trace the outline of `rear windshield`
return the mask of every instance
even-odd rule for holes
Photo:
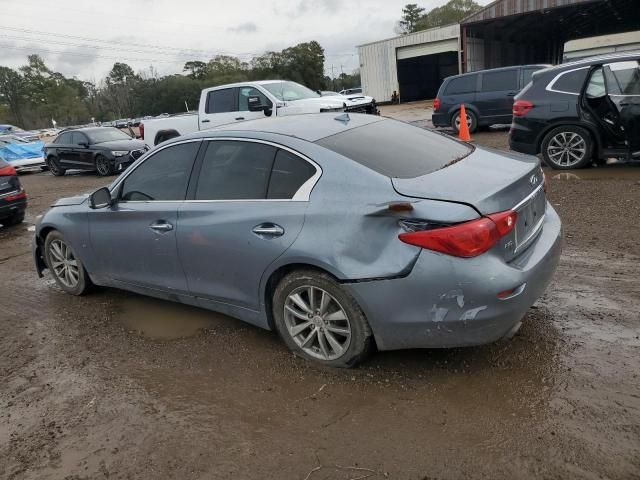
[[[428,174],[468,155],[473,150],[468,145],[451,139],[447,136],[391,119],[372,123],[321,139],[316,143],[357,162],[381,174],[394,178],[412,178]]]

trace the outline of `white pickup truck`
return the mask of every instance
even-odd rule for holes
[[[274,80],[268,81],[245,82],[225,85],[204,89],[201,94],[198,112],[146,120],[140,124],[140,135],[148,146],[152,147],[164,141],[174,137],[227,124],[266,117],[340,111],[377,114],[375,99],[366,105],[361,101],[352,100],[344,96],[324,97],[302,85],[290,81]]]

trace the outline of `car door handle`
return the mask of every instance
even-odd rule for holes
[[[255,234],[261,237],[278,237],[282,236],[285,232],[283,228],[277,224],[269,223],[263,223],[253,228],[252,231]]]
[[[157,221],[156,223],[152,224],[149,228],[157,232],[163,233],[164,232],[168,232],[174,229],[173,225],[165,221]]]
[[[517,94],[517,92],[510,92],[506,94],[508,95],[506,96],[511,97],[515,97]]]
[[[239,117],[235,118],[236,121],[240,121],[245,120],[245,117]]]
[[[201,120],[201,123],[208,123],[211,121],[208,119],[205,119]]]

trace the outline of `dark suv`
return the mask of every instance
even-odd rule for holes
[[[64,175],[67,169],[95,170],[101,176],[112,174],[123,170],[146,152],[147,148],[143,141],[134,139],[125,133],[113,127],[90,127],[64,131],[51,143],[44,145],[46,163],[52,173],[57,176]]]
[[[0,157],[0,224],[7,226],[20,224],[24,220],[27,203],[27,195],[22,186],[14,167]]]
[[[555,169],[571,169],[584,167],[596,161],[612,157],[630,160],[640,160],[640,52],[636,51],[590,58],[546,69],[534,74],[533,80],[516,98],[513,109],[513,121],[509,137],[510,147],[516,151],[531,154],[541,153],[547,164]]]
[[[495,124],[509,124],[511,120],[514,98],[521,89],[529,83],[534,72],[549,66],[547,65],[527,65],[500,68],[480,71],[448,77],[443,82],[434,101],[434,110],[432,121],[435,127],[452,127],[457,133],[460,123],[460,105],[465,104],[469,128],[472,133],[480,126],[487,126]]]

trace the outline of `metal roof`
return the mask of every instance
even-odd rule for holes
[[[479,22],[496,19],[502,17],[527,13],[537,11],[544,11],[553,9],[581,4],[603,2],[606,0],[496,0],[477,12],[465,18],[461,21],[461,25],[466,25]]]

